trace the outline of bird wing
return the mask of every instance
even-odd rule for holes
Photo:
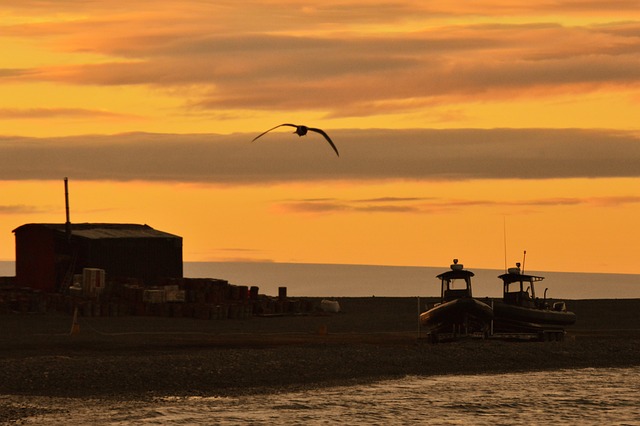
[[[331,139],[326,132],[325,133],[322,129],[314,128],[308,128],[309,131],[313,131],[320,134],[326,139],[338,156],[339,156],[339,153],[337,148]]]
[[[252,142],[256,140],[267,133],[280,127],[285,126],[298,127],[297,125],[285,123],[274,127],[266,131],[255,137],[252,141]]]

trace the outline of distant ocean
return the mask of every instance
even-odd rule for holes
[[[435,276],[445,271],[449,267],[420,267],[282,263],[202,262],[184,262],[184,276],[194,278],[220,278],[237,285],[258,286],[261,294],[278,295],[278,287],[287,287],[288,296],[329,297],[417,297],[439,296],[440,285]],[[547,297],[559,299],[640,298],[640,275],[532,271],[526,272],[546,278],[536,286],[537,295],[542,298],[544,290],[548,288]],[[475,275],[473,283],[474,295],[478,297],[499,297],[502,293],[502,282],[496,277],[504,271],[472,268]],[[15,276],[15,264],[11,261],[0,261],[0,276]]]

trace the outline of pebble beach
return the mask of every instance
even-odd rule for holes
[[[418,312],[431,301],[412,298],[338,298],[340,313],[311,312],[307,314],[257,317],[235,320],[201,320],[190,318],[130,317],[82,317],[74,324],[71,316],[62,313],[28,314],[7,313],[0,316],[0,422],[10,422],[31,415],[36,408],[29,405],[28,396],[85,398],[132,401],[168,396],[219,396],[283,391],[301,388],[360,383],[409,375],[482,374],[596,367],[624,367],[640,365],[640,299],[568,300],[567,307],[577,314],[577,323],[569,328],[563,342],[518,342],[493,339],[465,339],[447,343],[429,344],[418,324]],[[309,299],[310,303],[320,304],[320,299]]]

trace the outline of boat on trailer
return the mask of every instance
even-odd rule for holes
[[[487,304],[472,297],[471,279],[475,273],[464,269],[463,265],[458,263],[458,259],[454,259],[454,263],[449,267],[452,269],[436,276],[441,282],[441,293],[440,302],[435,304],[432,308],[420,314],[419,319],[420,325],[427,330],[428,339],[434,343],[441,340],[479,333],[483,336],[488,336],[493,315],[492,308]]]
[[[550,303],[546,298],[547,289],[545,289],[543,298],[536,297],[535,284],[542,281],[544,277],[533,275],[525,274],[520,269],[520,263],[517,263],[515,268],[509,268],[507,272],[499,276],[503,283],[503,299],[493,303],[493,333],[538,333],[541,339],[549,340],[553,338],[560,341],[564,335],[564,328],[575,323],[576,319],[575,313],[567,310],[565,302],[561,301]]]

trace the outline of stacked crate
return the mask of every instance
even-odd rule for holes
[[[112,278],[106,280],[107,275],[103,269],[87,268],[82,273],[74,276],[74,283],[66,293],[45,293],[28,289],[17,289],[12,281],[0,282],[0,313],[62,311],[72,315],[76,309],[81,316],[154,316],[198,318],[204,320],[246,319],[256,315],[286,315],[312,311],[313,305],[303,301],[286,297],[286,288],[280,288],[277,298],[261,295],[257,286],[234,285],[225,280],[209,278],[190,278],[168,279],[160,285],[152,287],[146,286],[141,280],[130,278]]]

